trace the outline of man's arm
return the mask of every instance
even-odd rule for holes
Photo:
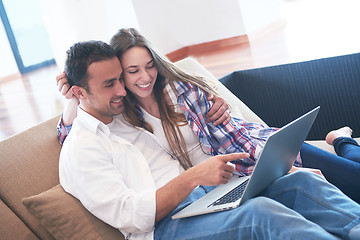
[[[153,228],[155,221],[161,220],[180,204],[192,191],[197,185],[215,185],[226,183],[234,171],[234,167],[226,162],[241,158],[247,158],[249,154],[234,154],[211,157],[206,161],[184,172],[159,189],[155,188],[146,160],[133,145],[123,144],[105,140],[85,131],[79,132],[75,129],[71,137],[63,146],[60,161],[60,181],[66,191],[78,198],[90,212],[107,223],[126,232],[136,233],[149,231]],[[109,153],[107,149],[112,149]]]
[[[233,166],[227,164],[227,162],[242,158],[248,158],[250,154],[244,153],[233,153],[235,154],[220,155],[212,157],[198,165],[187,170],[164,186],[156,191],[156,213],[155,222],[159,221],[167,215],[181,203],[193,190],[193,189],[199,185],[203,185],[212,186],[227,183],[231,177],[234,170],[235,170]]]

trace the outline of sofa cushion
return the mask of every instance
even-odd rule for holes
[[[120,231],[103,222],[94,216],[82,206],[81,202],[64,191],[60,184],[50,189],[37,195],[25,198],[22,201],[30,213],[32,213],[48,230],[56,239],[88,239],[86,240],[97,239],[124,239],[124,238]]]

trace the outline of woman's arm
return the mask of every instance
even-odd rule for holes
[[[79,101],[72,92],[69,84],[68,83],[65,72],[63,72],[56,77],[57,84],[59,92],[67,99],[65,105],[63,113],[57,126],[57,133],[60,144],[62,145],[67,136],[71,130],[72,124],[77,115],[77,111],[79,103]]]
[[[79,104],[79,100],[76,97],[72,92],[66,76],[65,72],[63,72],[56,77],[57,84],[59,92],[64,96],[67,100],[62,117],[62,122],[64,126],[68,126],[72,125],[74,119],[76,118],[77,114],[77,108]]]

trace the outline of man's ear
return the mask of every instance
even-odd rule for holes
[[[86,90],[83,88],[79,86],[74,85],[74,86],[71,87],[71,90],[74,95],[80,100],[82,100],[86,98],[87,94]]]

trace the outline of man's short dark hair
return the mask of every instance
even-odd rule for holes
[[[88,76],[87,71],[90,64],[92,63],[110,59],[116,57],[116,53],[110,45],[104,42],[100,41],[85,41],[73,44],[67,52],[67,58],[65,64],[65,71],[70,87],[74,85],[82,87],[88,92],[90,91],[88,84]]]

